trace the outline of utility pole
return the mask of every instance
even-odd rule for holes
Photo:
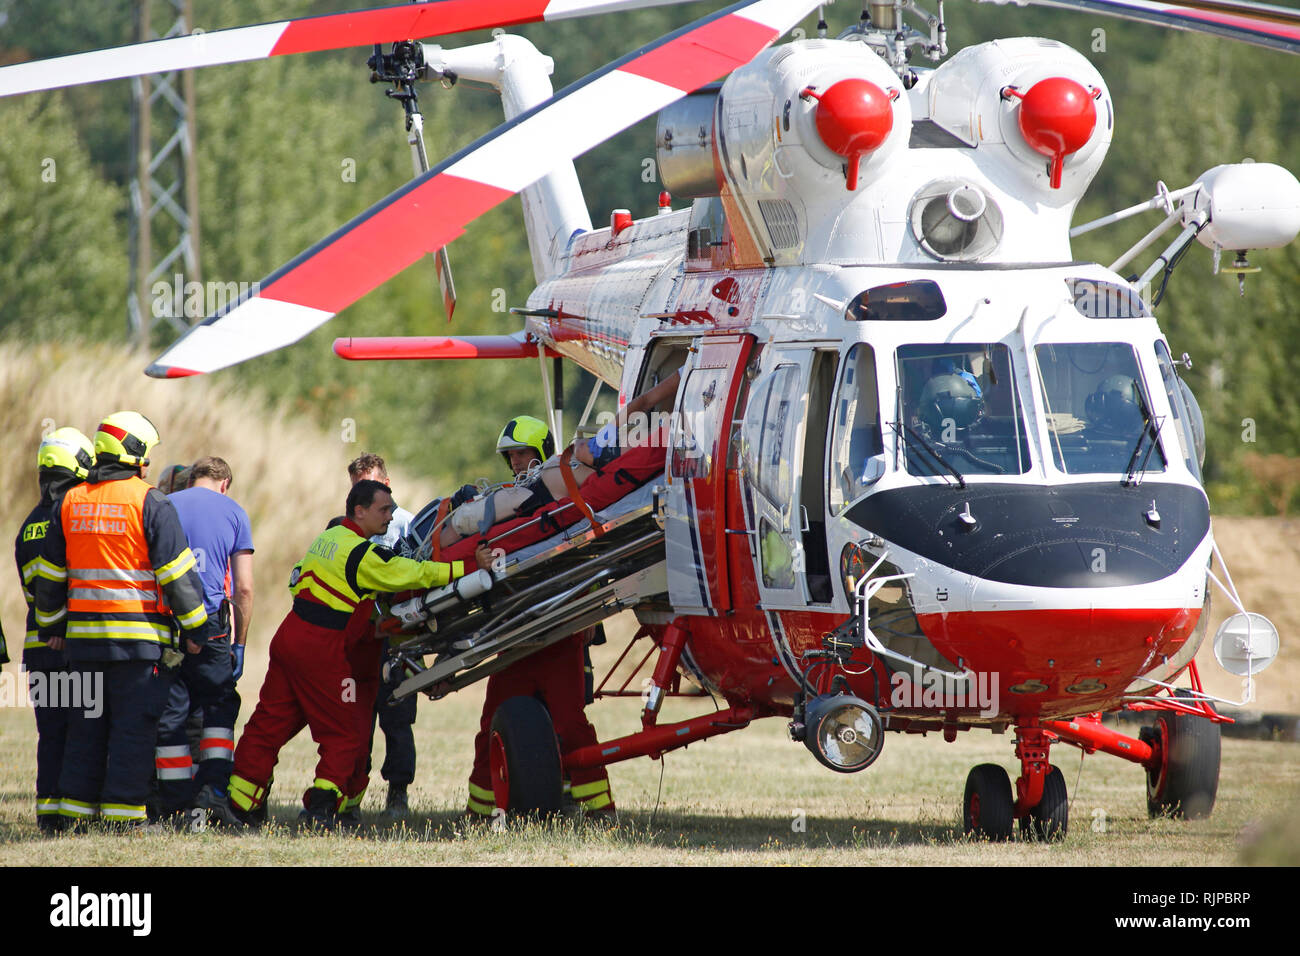
[[[185,316],[186,286],[201,288],[197,167],[195,149],[195,104],[193,71],[186,70],[132,79],[132,120],[134,172],[130,188],[130,284],[128,296],[128,336],[142,349],[150,348],[155,320],[162,319],[179,335],[199,316]],[[136,42],[191,34],[192,30],[192,0],[135,0]],[[163,14],[157,22],[170,24],[164,33],[154,33],[154,9]],[[159,137],[163,145],[153,147]]]

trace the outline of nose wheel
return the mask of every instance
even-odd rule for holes
[[[964,832],[970,837],[1002,843],[1011,837],[1014,805],[1009,776],[1001,766],[994,764],[982,764],[973,768],[967,778],[963,807],[963,820]]]
[[[1056,841],[1064,838],[1068,830],[1068,794],[1062,771],[1048,762],[1048,751],[1056,736],[1036,726],[1017,727],[1016,755],[1021,761],[1021,772],[1013,790],[1008,773],[998,764],[984,764],[974,767],[967,778],[963,803],[963,827],[966,834],[977,839],[1001,842],[1011,838],[1014,821],[1018,820],[1021,839]]]

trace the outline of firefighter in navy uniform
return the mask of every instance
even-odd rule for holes
[[[320,748],[315,780],[303,797],[307,823],[330,830],[339,822],[339,813],[359,806],[366,786],[366,761],[382,644],[374,640],[367,609],[376,594],[441,587],[466,572],[465,562],[422,562],[401,557],[368,539],[386,532],[394,505],[387,486],[367,478],[354,484],[346,500],[346,518],[317,537],[290,577],[293,606],[272,639],[268,669],[255,710],[236,745],[228,802],[237,814],[254,818],[263,805],[280,749],[306,726]],[[477,566],[489,569],[492,557],[485,546],[476,553]]]
[[[603,629],[599,625],[576,633],[489,677],[469,784],[467,812],[472,817],[490,818],[495,807],[488,753],[491,722],[500,704],[515,696],[534,696],[546,705],[563,752],[598,743],[596,732],[585,716],[584,707],[591,699],[591,664],[588,648],[591,643],[604,643]],[[508,422],[497,442],[497,450],[516,477],[529,469],[534,461],[545,462],[555,451],[549,428],[537,418],[520,416]],[[586,814],[612,815],[615,809],[605,767],[574,771],[565,778],[567,796]]]
[[[58,791],[63,822],[78,827],[97,818],[127,828],[145,823],[158,721],[180,656],[173,630],[178,625],[185,653],[199,653],[206,634],[207,617],[195,561],[173,506],[163,494],[142,479],[159,434],[149,420],[135,411],[120,411],[104,418],[94,436],[95,464],[86,483],[70,488],[51,520],[42,554],[48,575],[34,578],[38,633],[65,652],[70,668],[79,675],[84,696],[96,692],[102,705],[97,712],[82,707],[71,712]]]
[[[90,440],[76,428],[65,427],[54,430],[39,444],[37,464],[40,488],[40,501],[23,522],[15,542],[15,559],[27,604],[26,630],[22,657],[31,687],[39,680],[47,689],[54,685],[53,676],[68,671],[64,652],[53,649],[39,637],[33,591],[36,578],[59,579],[58,571],[45,565],[42,550],[52,518],[59,509],[65,492],[86,479],[93,464],[94,451]],[[38,734],[36,792],[37,826],[44,835],[55,835],[61,828],[60,806],[58,785],[62,766],[69,711],[65,701],[51,698],[47,692],[41,697],[33,696],[33,706]],[[62,627],[55,627],[55,636],[62,636]]]

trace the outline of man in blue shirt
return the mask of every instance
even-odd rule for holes
[[[224,792],[233,766],[234,727],[240,704],[235,684],[241,675],[253,600],[253,543],[250,524],[246,511],[227,495],[233,477],[229,465],[221,458],[207,457],[195,462],[190,472],[190,487],[168,497],[175,507],[197,563],[209,620],[217,623],[216,632],[198,654],[187,654],[160,723],[156,760],[162,813],[170,816],[191,806],[216,813],[216,823],[233,822],[221,818],[229,812]],[[186,716],[195,703],[203,708],[203,725],[197,773],[192,774],[192,758],[185,731]]]

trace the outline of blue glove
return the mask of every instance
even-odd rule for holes
[[[245,646],[236,644],[231,646],[233,672],[232,677],[236,682],[241,677],[244,669]]]
[[[456,492],[451,497],[451,506],[453,509],[458,507],[477,496],[478,490],[476,486],[471,484],[465,484]]]

